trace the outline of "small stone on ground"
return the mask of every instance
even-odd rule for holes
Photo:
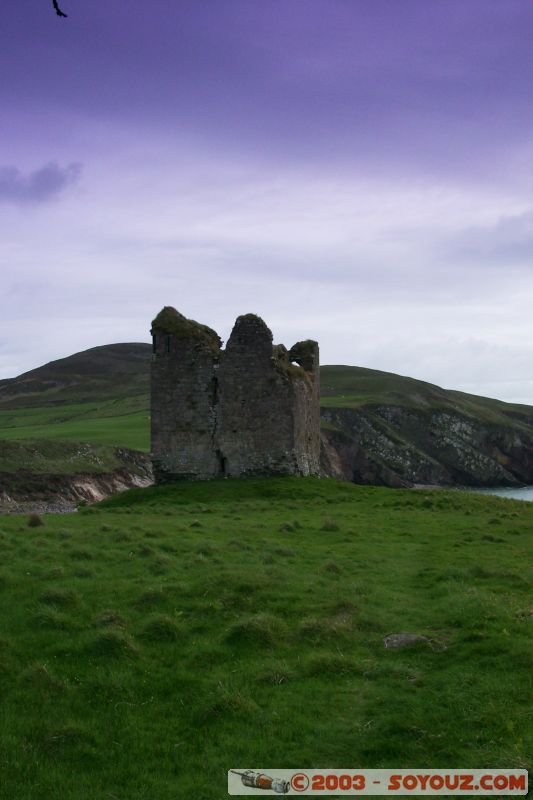
[[[384,644],[385,648],[401,648],[410,646],[421,643],[428,643],[429,639],[424,636],[412,633],[398,633],[389,635],[384,640]]]

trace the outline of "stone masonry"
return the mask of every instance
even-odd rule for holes
[[[187,319],[173,308],[165,307],[152,323],[153,351],[151,374],[151,426],[152,458],[156,483],[184,479],[284,475],[318,475],[320,471],[319,351],[317,342],[309,340],[297,343],[289,351],[282,345],[273,345],[272,333],[260,317],[250,314],[238,317],[225,349],[216,332],[206,326]]]

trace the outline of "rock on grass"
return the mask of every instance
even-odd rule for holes
[[[414,645],[425,644],[429,643],[429,639],[424,636],[412,633],[400,633],[396,634],[391,634],[385,637],[384,642],[385,648],[391,649],[395,649],[409,647]]]

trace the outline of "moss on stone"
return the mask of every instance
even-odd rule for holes
[[[300,345],[307,346],[307,341],[294,346],[289,352],[283,344],[274,345],[273,350],[273,354],[274,364],[278,371],[292,379],[301,379],[309,383],[313,380],[313,374],[298,364],[291,363],[297,359],[294,354],[295,346],[297,349]],[[310,347],[308,351],[304,349],[303,354],[309,360],[308,352],[314,357],[316,343],[309,340]],[[301,350],[298,350],[296,355],[300,355]]]
[[[207,326],[187,318],[181,314],[173,307],[166,306],[161,310],[152,323],[152,333],[156,330],[176,337],[182,339],[189,339],[205,345],[213,349],[220,349],[222,342],[217,333],[212,329]]]
[[[248,335],[250,334],[268,337],[269,341],[272,342],[273,337],[270,329],[261,317],[253,313],[248,313],[237,317],[232,333],[236,332],[240,334],[244,332]]]
[[[272,346],[273,336],[271,331],[263,320],[259,316],[249,313],[238,317],[236,321],[227,344],[226,350],[230,351],[236,346],[256,355],[261,354],[261,357],[270,357],[272,354]]]
[[[258,323],[266,328],[269,328],[261,317],[255,314],[251,313],[246,313],[248,314],[241,315],[237,318],[236,323]]]
[[[288,362],[288,351],[284,344],[277,344],[273,346],[273,357],[278,360]]]
[[[312,371],[314,367],[317,355],[317,342],[313,340],[302,340],[304,341],[297,342],[290,350],[288,354],[290,361],[295,361],[302,365],[307,371]]]
[[[279,372],[285,375],[291,379],[297,379],[304,380],[308,383],[310,383],[313,376],[300,366],[290,363],[289,361],[276,358],[274,361],[275,366]]]

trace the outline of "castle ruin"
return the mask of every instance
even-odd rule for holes
[[[155,480],[159,483],[183,479],[209,479],[221,477],[292,475],[318,475],[320,470],[319,350],[317,342],[309,340],[298,342],[289,351],[282,345],[273,345],[272,333],[262,319],[252,313],[238,317],[225,349],[217,333],[209,327],[188,319],[171,307],[165,307],[152,322],[153,350],[151,373],[151,446]]]

